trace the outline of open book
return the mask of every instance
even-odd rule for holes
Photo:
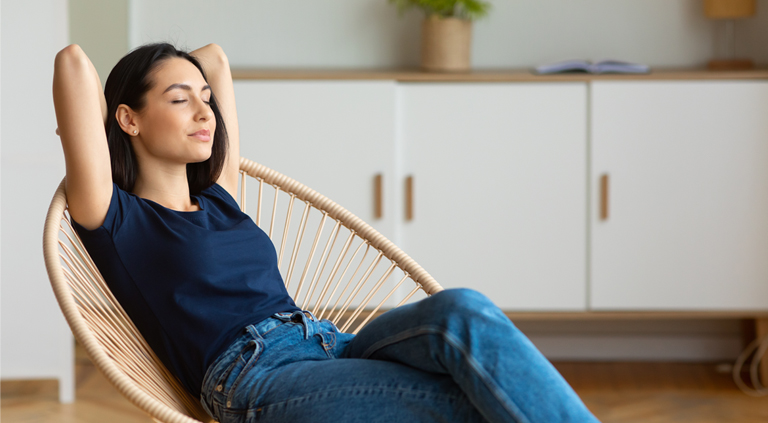
[[[604,60],[593,63],[588,61],[580,60],[568,60],[550,64],[540,65],[535,68],[535,73],[540,74],[546,74],[570,72],[584,72],[596,74],[605,73],[626,73],[637,74],[650,72],[650,67],[647,65],[611,60]]]

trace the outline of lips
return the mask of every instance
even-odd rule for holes
[[[194,137],[202,141],[210,141],[211,137],[210,136],[210,131],[206,129],[203,129],[188,136]]]

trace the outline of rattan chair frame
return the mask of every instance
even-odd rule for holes
[[[358,331],[374,317],[394,292],[409,278],[414,286],[396,306],[402,305],[418,291],[431,295],[442,290],[439,284],[417,263],[372,227],[333,201],[302,184],[274,170],[241,157],[240,206],[245,212],[246,202],[246,180],[255,179],[259,187],[255,223],[267,232],[261,224],[262,200],[266,185],[275,190],[268,233],[278,247],[275,226],[278,194],[288,195],[289,203],[279,250],[279,267],[289,254],[285,282],[297,305],[304,309],[316,298],[312,311],[322,319],[326,315],[344,331]],[[81,344],[96,367],[127,399],[158,422],[177,423],[210,422],[210,418],[201,407],[198,399],[191,396],[159,360],[113,295],[71,226],[67,211],[67,199],[64,178],[54,194],[45,222],[43,246],[46,268],[56,299],[77,341]],[[298,258],[310,210],[321,213],[322,217],[304,268]],[[400,269],[404,276],[374,308],[368,306],[374,294],[382,288],[395,269]],[[295,199],[305,204],[295,241],[290,249],[288,235]],[[364,247],[364,257],[371,251],[376,254],[370,265],[364,266],[362,259],[340,294],[336,295],[355,258]],[[312,273],[311,267],[320,243],[320,235],[328,220],[336,222]],[[336,260],[331,260],[331,252],[342,227],[350,231]],[[383,275],[371,287],[366,285],[375,268],[387,259],[390,263]],[[345,259],[351,248],[352,240],[358,238],[362,241],[350,259]],[[294,274],[300,276],[296,289],[289,287]],[[320,277],[328,268],[330,277],[323,284]],[[352,310],[354,299],[363,295],[363,299]],[[362,269],[362,275],[355,285],[351,282]],[[331,305],[331,299],[335,294],[336,302]]]

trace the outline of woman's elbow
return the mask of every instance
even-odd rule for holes
[[[76,44],[71,44],[57,53],[54,64],[55,70],[61,71],[67,68],[87,67],[88,59],[81,47]]]
[[[212,43],[205,46],[206,54],[210,59],[212,59],[217,66],[229,66],[228,59],[223,49],[217,44]]]

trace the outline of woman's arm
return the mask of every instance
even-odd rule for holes
[[[228,59],[221,47],[215,44],[210,44],[189,53],[199,60],[206,74],[208,82],[217,101],[228,133],[229,143],[229,149],[223,170],[217,182],[231,194],[233,198],[237,198],[237,190],[240,154],[239,143],[239,132],[234,90]]]
[[[80,47],[74,43],[60,51],[54,60],[53,97],[58,127],[57,132],[60,136],[66,163],[66,185],[69,211],[71,216],[86,229],[95,229],[103,224],[110,202],[112,194],[111,166],[105,128],[106,112],[106,103],[99,78],[94,66]]]

